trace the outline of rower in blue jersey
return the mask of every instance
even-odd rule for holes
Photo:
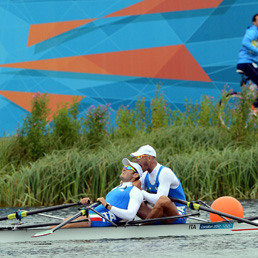
[[[172,202],[169,197],[172,197],[184,200],[186,200],[182,185],[180,181],[173,171],[170,168],[163,166],[156,161],[156,151],[150,145],[146,145],[141,147],[135,152],[130,155],[135,158],[137,163],[139,164],[144,172],[140,179],[143,196],[145,200],[149,203],[153,205],[153,208],[143,202],[137,214],[140,218],[145,219],[164,217],[183,215],[187,214],[186,213],[186,206],[181,204]],[[186,218],[182,217],[175,220],[164,221],[164,223],[186,223]]]
[[[143,173],[141,167],[137,163],[131,162],[128,159],[124,158],[122,162],[124,166],[120,175],[121,184],[113,189],[107,194],[106,198],[101,197],[96,200],[101,202],[101,205],[95,208],[95,210],[114,223],[116,223],[122,220],[126,220],[130,221],[134,219],[143,200],[143,196],[141,190],[132,184],[137,181]],[[112,226],[111,223],[92,211],[89,211],[89,222],[84,222],[69,224],[63,227],[101,227]],[[79,201],[83,204],[88,204],[90,198],[84,198]],[[80,217],[76,220],[85,219],[85,217]]]

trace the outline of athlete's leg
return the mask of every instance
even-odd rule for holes
[[[176,206],[167,196],[161,196],[158,200],[149,214],[146,218],[147,219],[152,218],[156,218],[172,216],[176,216],[180,215]],[[171,224],[175,219],[171,220],[169,220],[162,222],[166,224]]]
[[[67,224],[61,228],[76,228],[89,227],[91,226],[91,222],[90,220],[88,221],[75,223],[71,223]],[[75,220],[73,221],[80,220],[85,220],[86,218],[86,216],[81,216],[79,217]],[[65,222],[67,220],[71,217],[67,217],[69,218],[64,219]],[[50,227],[52,228],[56,227],[54,226]]]
[[[141,218],[142,219],[146,219],[149,214],[152,210],[145,202],[142,202],[142,203],[137,213],[137,216]]]

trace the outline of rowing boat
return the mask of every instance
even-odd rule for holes
[[[225,222],[204,222],[180,224],[162,225],[126,225],[114,227],[77,228],[72,228],[60,229],[53,234],[42,237],[32,237],[43,228],[19,228],[19,226],[8,226],[0,228],[0,243],[15,242],[56,241],[92,240],[109,239],[120,239],[143,238],[168,237],[193,236],[205,235],[226,234],[251,233],[258,234],[258,227],[243,223],[232,221]]]
[[[174,201],[183,204],[193,210],[198,210],[198,213],[159,218],[121,222],[118,224],[110,223],[115,226],[105,227],[79,228],[62,228],[66,223],[78,223],[82,221],[75,221],[80,216],[84,216],[89,209],[94,211],[98,214],[94,209],[99,203],[92,204],[82,209],[72,217],[61,223],[51,223],[27,225],[25,224],[16,224],[0,226],[0,243],[15,242],[28,242],[51,241],[74,241],[78,240],[82,241],[89,240],[112,239],[152,238],[161,237],[199,236],[204,235],[218,235],[246,233],[258,234],[258,217],[242,218],[213,209],[210,207],[204,206],[196,202],[188,202],[180,199],[170,198]],[[72,203],[74,204],[59,205],[31,211],[19,211],[0,218],[0,221],[4,220],[17,219],[21,221],[22,218],[30,215],[39,214],[43,212],[58,210],[77,205],[79,203]],[[200,215],[199,211],[205,211],[210,213],[219,215],[222,219],[222,221],[213,222],[195,217]],[[161,222],[167,220],[176,219],[179,217],[188,217],[189,221],[185,224],[157,224],[153,222]],[[108,220],[107,218],[100,214],[104,219]],[[86,216],[83,221],[87,220]],[[48,226],[52,226],[51,230]]]

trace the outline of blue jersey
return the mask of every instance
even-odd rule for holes
[[[128,186],[130,187],[125,186],[127,187],[122,188],[117,187],[115,188],[107,194],[106,199],[105,197],[106,202],[115,207],[122,209],[127,209],[128,207],[129,202],[130,198],[130,193],[134,186]],[[112,213],[112,217],[109,215],[111,215],[109,210],[107,209],[101,204],[95,208],[95,210],[102,214],[109,217],[107,218],[115,223],[119,222],[121,219]],[[89,214],[93,214],[95,212],[91,211],[90,210]]]

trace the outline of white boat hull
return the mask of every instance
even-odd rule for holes
[[[0,243],[15,242],[47,241],[88,240],[111,239],[149,238],[175,236],[190,236],[205,235],[226,234],[249,233],[258,234],[258,227],[243,223],[233,222],[220,222],[216,223],[195,223],[179,224],[165,225],[131,226],[107,227],[85,228],[80,228],[60,229],[49,235],[40,237],[31,237],[36,234],[45,230],[47,228],[17,229],[12,230],[8,229],[0,229]]]

